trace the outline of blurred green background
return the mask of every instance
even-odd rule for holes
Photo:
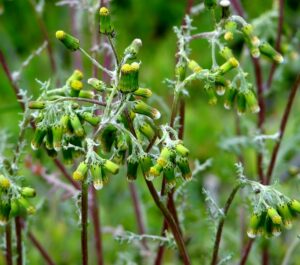
[[[80,55],[69,52],[55,39],[55,30],[62,29],[68,32],[76,32],[84,48],[89,51],[93,46],[93,37],[98,28],[97,15],[92,15],[86,7],[98,6],[98,1],[87,0],[59,1],[1,0],[0,5],[0,48],[6,59],[9,68],[15,77],[19,74],[18,85],[34,98],[39,94],[39,86],[35,79],[43,81],[50,79],[54,84],[65,79],[80,62],[86,78],[92,76],[92,65]],[[201,82],[193,82],[188,89],[190,95],[186,99],[186,122],[184,138],[187,146],[191,151],[192,160],[198,159],[202,162],[212,158],[212,166],[195,176],[195,180],[185,186],[183,196],[178,197],[179,210],[184,232],[189,239],[188,248],[193,264],[207,264],[211,253],[216,225],[207,212],[202,191],[203,184],[209,189],[216,200],[222,206],[236,180],[235,163],[239,154],[244,154],[246,175],[250,178],[257,179],[256,170],[255,149],[249,144],[232,145],[232,141],[241,139],[235,138],[237,117],[234,111],[225,111],[221,103],[216,106],[209,106]],[[116,49],[120,55],[135,37],[143,40],[143,46],[139,57],[142,62],[140,82],[154,91],[155,95],[151,102],[162,110],[162,121],[167,122],[170,116],[170,107],[172,103],[172,92],[163,81],[174,76],[176,38],[172,27],[180,25],[185,11],[186,1],[180,0],[165,1],[161,0],[142,1],[138,0],[115,0],[110,3],[116,32]],[[52,187],[24,167],[21,172],[25,177],[24,182],[36,187],[38,194],[36,201],[40,208],[36,215],[28,220],[27,226],[42,243],[58,264],[80,264],[80,230],[76,198],[63,199],[63,191]],[[121,244],[115,240],[113,233],[117,228],[135,232],[137,228],[131,199],[126,181],[122,173],[113,177],[108,185],[98,193],[103,233],[103,242],[105,264],[148,264],[150,259],[141,259],[139,243]],[[279,123],[290,87],[299,71],[299,47],[300,5],[298,0],[286,0],[285,5],[285,18],[283,43],[286,63],[278,68],[275,74],[275,80],[270,91],[267,95],[267,118],[265,129],[267,134],[274,134],[278,129]],[[239,258],[242,244],[246,237],[240,225],[242,216],[247,219],[249,212],[249,202],[245,193],[240,193],[231,210],[225,228],[221,251],[221,258],[232,254],[231,264],[235,264]],[[16,142],[21,110],[8,80],[1,67],[0,72],[0,128],[8,133],[10,146]],[[275,180],[285,175],[291,165],[299,166],[299,98],[294,105],[275,174]],[[257,29],[259,36],[275,43],[277,21],[275,5],[277,1],[246,0],[241,2],[246,10],[248,21],[257,18]],[[160,234],[162,218],[149,194],[141,177],[137,182],[137,188],[142,204],[144,217],[148,234]],[[292,231],[283,233],[282,237],[270,240],[272,264],[280,264],[286,251],[299,232],[300,224],[296,222]],[[211,67],[210,46],[205,40],[196,40],[191,45],[192,51],[191,58],[195,59],[203,67]],[[28,65],[20,71],[22,63],[45,41],[43,26],[48,34],[53,53],[56,71],[51,68],[49,57],[46,49],[32,59]],[[248,113],[240,119],[241,134],[246,138],[256,135],[256,116]],[[209,31],[213,29],[209,13],[204,11],[194,17],[193,25],[197,28],[194,32]],[[24,157],[31,156],[34,162],[40,160],[49,172],[57,171],[52,162],[43,152],[33,152],[28,148]],[[28,264],[44,264],[43,259],[27,238],[25,248]],[[283,184],[281,188],[290,197],[299,197],[299,177],[295,176]],[[241,53],[241,61],[249,74],[249,80],[255,83],[251,61],[248,53]],[[249,258],[249,264],[257,264],[260,259],[260,245],[266,243],[258,239]],[[90,264],[95,264],[93,229],[90,222],[89,229]],[[180,264],[173,250],[167,250],[164,264]],[[271,62],[261,59],[265,81],[270,69]],[[296,250],[292,257],[292,264],[299,264],[300,254]],[[238,40],[233,46],[240,55],[242,46]],[[103,61],[103,53],[97,55],[99,61]],[[157,245],[150,242],[151,248],[155,251]],[[27,131],[29,141],[33,131]],[[4,264],[3,256],[0,256],[0,264]],[[267,142],[268,147],[272,148],[273,142]],[[161,179],[155,183],[159,189]],[[203,1],[195,1],[195,5],[199,5]],[[37,12],[34,8],[41,8],[41,13]],[[8,150],[6,154],[8,158],[12,153]]]

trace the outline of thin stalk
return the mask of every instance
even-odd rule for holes
[[[215,241],[214,245],[212,258],[211,263],[211,265],[216,265],[218,262],[218,254],[220,246],[221,238],[226,217],[232,203],[238,190],[239,190],[241,186],[239,183],[232,191],[229,196],[226,202],[224,209],[224,214],[221,218],[218,225]]]
[[[279,0],[279,4],[278,13],[279,13],[278,18],[277,35],[276,39],[275,48],[280,53],[282,34],[283,30],[284,12],[284,0]],[[278,65],[274,62],[273,61],[269,75],[266,86],[266,89],[270,89],[277,66]]]
[[[245,265],[247,261],[250,251],[251,251],[254,240],[252,239],[250,240],[249,240],[244,249],[241,260],[240,259],[239,265]]]
[[[81,203],[81,247],[82,261],[82,265],[88,265],[88,244],[87,225],[88,205],[88,186],[86,182],[84,181],[82,182]]]
[[[184,264],[187,265],[191,264],[190,259],[187,252],[184,241],[181,235],[179,228],[170,212],[165,206],[160,199],[154,186],[152,182],[145,180],[148,188],[157,206],[160,210],[164,216],[171,230],[177,245],[178,249],[179,252]]]
[[[50,255],[48,254],[46,250],[37,239],[33,234],[32,232],[28,232],[28,236],[29,238],[33,244],[38,250],[44,259],[46,263],[46,264],[51,265],[55,265],[55,263],[52,259]]]
[[[9,221],[6,225],[5,230],[5,235],[6,253],[6,264],[9,265],[13,265],[12,248],[12,241],[11,228],[11,224]]]
[[[281,120],[279,132],[279,138],[273,150],[270,163],[267,171],[266,178],[266,184],[269,184],[271,180],[272,175],[275,165],[278,153],[286,128],[292,106],[299,86],[300,84],[300,74],[299,74],[296,79],[296,80],[293,85],[289,95],[286,107]]]
[[[99,216],[100,216],[97,197],[97,193],[93,186],[91,190],[91,196],[92,194],[90,209],[92,220],[93,225],[94,229],[94,234],[95,246],[97,258],[97,265],[102,265],[104,264],[103,255],[103,250],[101,236],[101,225]]]
[[[22,221],[20,217],[16,217],[15,220],[15,227],[16,243],[16,247],[17,257],[16,264],[19,265],[23,265],[23,255],[22,238]]]

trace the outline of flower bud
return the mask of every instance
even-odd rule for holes
[[[138,128],[141,133],[150,141],[153,139],[156,134],[156,133],[154,129],[151,124],[147,122],[143,122],[139,128]]]
[[[99,11],[100,19],[100,33],[108,35],[112,35],[113,33],[113,28],[111,24],[111,22],[110,11],[105,7],[101,7]]]
[[[212,105],[216,105],[218,100],[216,94],[214,90],[211,86],[207,86],[205,89],[206,93],[208,97],[208,104]]]
[[[157,160],[157,163],[164,167],[168,162],[168,161],[172,161],[175,157],[175,153],[174,152],[171,148],[167,147],[163,147]]]
[[[260,107],[259,106],[255,95],[253,91],[249,89],[247,89],[244,93],[245,98],[246,102],[247,105],[252,113],[258,113],[260,111]]]
[[[289,203],[289,208],[293,211],[291,212],[300,213],[300,203],[299,201],[294,199],[295,200],[291,200]]]
[[[35,189],[34,189],[30,187],[23,187],[21,190],[21,195],[26,198],[31,198],[36,196],[36,193]]]
[[[149,173],[151,177],[150,178],[152,179],[156,177],[160,176],[161,172],[163,171],[163,167],[160,164],[156,163],[155,165],[150,168],[150,172]]]
[[[56,38],[62,42],[69,50],[74,51],[78,50],[80,48],[80,44],[78,39],[72,36],[61,30],[60,30],[56,32]]]
[[[68,149],[62,148],[62,154],[64,162],[67,165],[72,165],[73,163],[73,156],[74,148],[66,148]]]
[[[83,79],[83,74],[80,70],[76,69],[75,69],[70,77],[67,79],[66,83],[69,87],[71,82],[71,81],[75,80],[80,81]]]
[[[264,41],[259,46],[259,48],[260,52],[271,59],[273,59],[277,64],[283,63],[284,59],[281,54],[276,51],[269,43]]]
[[[123,64],[121,68],[121,76],[119,82],[118,87],[121,92],[126,93],[132,92],[134,91],[131,86],[132,84],[132,77],[131,72],[132,74],[132,68],[130,64]]]
[[[236,22],[232,21],[227,21],[225,24],[225,29],[226,31],[224,35],[224,39],[227,41],[232,41],[234,39],[234,35],[236,32],[237,26]],[[228,59],[227,57],[226,59]]]
[[[76,136],[80,137],[84,136],[85,132],[81,124],[79,117],[74,113],[70,116],[70,122]]]
[[[241,30],[243,34],[244,38],[246,42],[249,46],[250,50],[251,53],[254,58],[258,58],[260,56],[260,52],[258,48],[260,44],[260,41],[257,36],[254,35],[253,29],[252,25],[248,24],[244,26],[243,26]]]
[[[107,126],[103,128],[99,137],[100,139],[101,146],[104,152],[110,152],[111,149],[113,144],[116,139],[116,135],[117,129],[112,124],[108,124]]]
[[[150,181],[153,177],[149,174],[150,169],[153,165],[153,164],[152,160],[150,156],[146,154],[142,154],[144,155],[140,155],[139,160],[139,162],[141,166],[142,171],[146,179]]]
[[[73,173],[73,179],[77,181],[82,181],[86,178],[88,170],[88,165],[84,160],[82,163],[81,161],[77,168]]]
[[[101,119],[100,120],[100,116],[96,116],[89,112],[84,112],[80,114],[80,118],[81,116],[85,121],[89,123],[93,126],[94,126],[98,125]]]
[[[220,66],[219,70],[222,75],[239,66],[239,64],[238,60],[233,57],[232,57],[228,59],[224,64]]]
[[[142,43],[141,39],[134,39],[130,45],[131,46],[128,46],[125,50],[124,54],[129,56],[131,59],[135,59],[142,45]]]
[[[215,8],[217,4],[217,0],[204,0],[204,4],[206,8],[211,9]]]
[[[89,78],[87,82],[90,86],[96,90],[101,92],[105,91],[106,87],[106,84],[102,81],[95,78]]]
[[[26,210],[26,214],[31,215],[35,214],[36,210],[36,208],[32,205],[30,204],[26,198],[22,197],[21,197],[17,199],[19,200],[18,201],[20,208],[25,208]],[[20,211],[23,213],[24,211],[25,210]]]
[[[50,127],[47,128],[47,133],[45,139],[45,145],[46,149],[50,150],[53,149],[53,137],[52,128]]]
[[[227,19],[230,15],[230,1],[228,0],[221,0],[219,4],[221,6],[222,10],[222,19]]]
[[[90,99],[93,99],[95,95],[93,91],[83,90],[82,89],[79,93],[78,97]]]
[[[227,31],[226,33],[225,31],[224,38],[226,41],[232,41],[234,38],[234,36],[232,32],[231,31]]]
[[[260,214],[257,214],[253,213],[250,219],[249,227],[247,231],[247,235],[251,238],[255,238],[258,234],[258,230],[260,225],[262,222],[262,217],[264,217]]]
[[[11,184],[11,183],[9,179],[10,178],[5,177],[4,175],[0,174],[0,190],[8,190],[10,188]]]
[[[200,66],[196,61],[192,60],[191,59],[188,63],[188,68],[194,73],[198,73],[202,71],[202,67],[200,67]]]
[[[46,102],[42,101],[30,101],[28,105],[29,108],[32,109],[44,109],[46,105]]]
[[[9,200],[5,200],[4,202],[4,200],[0,202],[0,226],[6,225],[9,219],[9,217],[11,209],[11,205]]]
[[[57,124],[52,127],[53,143],[53,149],[54,147],[55,151],[59,151],[61,150],[62,142],[63,133],[63,129],[62,125],[58,124]]]
[[[138,157],[132,154],[127,158],[127,180],[130,182],[136,180],[137,176],[137,172],[139,164],[139,162]]]
[[[237,95],[237,109],[238,115],[243,115],[246,111],[246,100],[244,92],[239,91]]]
[[[279,205],[278,205],[277,209],[283,220],[283,224],[286,229],[290,229],[292,226],[292,221],[293,217],[291,213],[287,203],[283,203]]]
[[[152,91],[150,89],[144,88],[138,88],[137,90],[132,93],[136,96],[139,96],[145,98],[150,98],[152,95]]]
[[[225,96],[224,107],[227,109],[231,109],[233,107],[237,93],[238,92],[236,88],[231,87],[227,89]]]
[[[215,78],[215,82],[216,90],[217,95],[221,96],[225,94],[226,89],[224,89],[230,85],[230,81],[225,79],[223,76],[218,76]]]
[[[90,167],[90,171],[92,176],[93,184],[94,188],[97,190],[99,190],[103,188],[102,171],[102,167],[100,163],[93,163]]]
[[[119,172],[119,166],[115,163],[109,160],[105,160],[104,164],[103,165],[103,169],[107,170],[106,171],[115,175],[116,174]]]
[[[159,111],[156,109],[148,105],[142,101],[140,100],[134,101],[132,111],[139,114],[145,115],[155,120],[155,119],[159,119],[161,115]]]
[[[163,173],[166,180],[166,185],[167,183],[168,188],[171,188],[170,189],[176,186],[176,181],[174,168],[175,168],[174,164],[172,162],[168,161],[166,165],[163,168]]]
[[[224,59],[229,60],[231,58],[233,58],[233,54],[231,49],[229,47],[225,46],[220,50],[220,54]]]
[[[176,159],[176,164],[178,167],[181,173],[184,180],[188,181],[192,179],[192,173],[190,169],[189,163],[187,157],[181,156],[177,156]]]
[[[185,157],[189,155],[189,150],[182,144],[177,144],[175,147],[175,149],[177,153],[178,154]]]
[[[282,220],[281,216],[280,216],[275,208],[271,207],[270,206],[267,210],[267,213],[268,215],[271,219],[274,224],[280,224],[278,225],[282,224]]]
[[[82,89],[83,87],[83,83],[81,81],[77,80],[71,80],[70,83],[70,95],[73,97],[77,97]]]
[[[47,128],[43,126],[37,126],[37,127],[34,134],[33,138],[31,142],[31,146],[33,150],[36,150],[40,147],[47,132]]]

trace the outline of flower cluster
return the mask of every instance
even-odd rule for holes
[[[19,216],[24,217],[35,213],[35,207],[27,200],[30,198],[35,197],[36,193],[34,189],[30,187],[21,187],[12,182],[9,177],[5,176],[4,174],[0,174],[0,225],[6,225],[10,218],[19,217]]]

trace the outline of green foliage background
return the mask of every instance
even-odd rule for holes
[[[204,184],[213,188],[213,193],[221,208],[235,182],[236,176],[234,164],[237,160],[236,153],[224,150],[219,146],[227,139],[236,135],[236,114],[232,111],[225,111],[221,103],[214,107],[208,105],[201,83],[194,82],[188,89],[191,95],[186,99],[186,122],[184,139],[193,159],[198,159],[202,162],[209,158],[213,159],[212,167],[196,176],[195,180],[187,185],[184,190],[184,207],[180,207],[180,213],[184,213],[183,228],[189,240],[188,248],[193,264],[207,264],[211,253],[215,230],[215,224],[206,211],[202,189]],[[172,78],[174,74],[176,39],[172,26],[181,24],[186,2],[181,0],[164,1],[160,0],[143,1],[139,0],[115,0],[111,3],[114,23],[117,34],[117,49],[120,54],[134,38],[142,38],[143,46],[139,57],[142,61],[140,81],[157,93],[153,103],[163,111],[162,119],[167,122],[170,115],[169,111],[172,101],[172,91],[162,82],[166,78]],[[36,187],[38,194],[36,202],[40,207],[37,213],[27,224],[53,257],[57,264],[80,264],[80,230],[75,198],[63,199],[63,191],[52,188],[40,178],[34,175],[24,167],[22,171],[25,177],[24,182]],[[108,185],[98,193],[102,224],[104,231],[103,240],[105,264],[127,264],[126,259],[133,261],[137,264],[144,264],[139,255],[139,242],[132,244],[119,244],[108,230],[122,226],[124,230],[137,231],[134,213],[127,183],[122,171],[119,175],[113,177]],[[0,47],[6,58],[11,71],[18,71],[22,62],[44,42],[33,8],[28,0],[2,0],[0,6]],[[74,57],[55,38],[55,31],[61,29],[71,32],[71,15],[69,6],[56,6],[57,1],[47,0],[42,17],[48,30],[58,72],[53,76],[46,50],[32,60],[29,66],[24,69],[20,78],[19,85],[35,98],[38,94],[39,86],[34,79],[45,81],[50,78],[54,82],[65,78],[73,71]],[[289,90],[300,67],[299,60],[290,60],[290,54],[286,53],[287,62],[277,70],[272,88],[267,97],[267,111],[266,134],[274,134],[278,129],[279,123]],[[233,255],[230,265],[237,261],[240,254],[242,242],[246,241],[246,235],[240,231],[241,214],[247,219],[250,212],[247,194],[242,193],[234,204],[226,222],[221,251],[221,256]],[[291,165],[299,166],[300,116],[299,98],[294,106],[282,147],[275,175],[277,180],[284,176]],[[16,142],[21,111],[6,76],[0,69],[0,128],[8,133],[11,145]],[[284,232],[283,236],[268,241],[258,240],[250,256],[249,264],[257,264],[260,259],[259,247],[263,244],[270,244],[273,264],[279,264],[289,246],[300,231],[299,219],[295,224],[291,232]],[[299,0],[287,0],[285,4],[284,44],[292,45],[294,53],[299,56],[299,35],[297,31],[300,24]],[[138,192],[143,204],[143,211],[148,234],[159,234],[162,222],[162,218],[149,195],[142,178],[137,181]],[[245,0],[242,3],[250,20],[263,14],[272,8],[273,1]],[[91,35],[88,16],[86,10],[78,10],[79,37],[83,47],[87,49],[91,49]],[[192,43],[192,57],[205,67],[209,66],[211,62],[209,46],[205,40],[197,40]],[[255,150],[250,146],[238,149],[238,155],[242,149],[245,159],[246,174],[250,178],[256,179]],[[248,114],[241,119],[241,135],[255,135],[256,116]],[[289,196],[299,198],[299,175],[284,182],[281,188]],[[212,31],[212,24],[208,12],[203,12],[194,19],[194,25],[200,31]],[[49,172],[57,171],[51,160],[42,152],[33,152],[28,148],[24,156],[32,156],[34,161],[41,160]],[[43,264],[43,260],[30,241],[26,240],[26,253],[29,264]],[[276,34],[276,18],[261,27],[259,36],[274,41]],[[167,250],[164,264],[175,264],[177,259],[173,250]],[[255,83],[250,57],[246,54],[243,58],[243,63],[250,73],[251,78]],[[91,265],[95,256],[93,247],[92,224],[89,228],[90,241]],[[92,72],[91,65],[83,58],[85,76],[90,77]],[[262,59],[265,79],[269,72],[271,62]],[[300,254],[296,250],[292,258],[294,264],[299,264]],[[242,45],[237,41],[234,46],[239,54]],[[0,255],[0,264],[4,264],[3,256]],[[32,133],[29,128],[28,133],[28,141]],[[160,187],[160,180],[156,180],[156,186]],[[273,142],[268,142],[268,148],[272,147]],[[151,244],[154,250],[157,244]],[[101,54],[99,60],[103,59]]]

